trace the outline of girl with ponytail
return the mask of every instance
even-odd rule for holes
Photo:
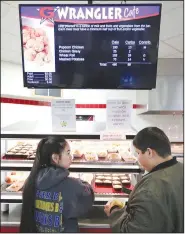
[[[89,184],[79,179],[69,177],[69,173],[68,169],[71,165],[72,159],[68,142],[62,137],[49,137],[41,140],[38,145],[36,153],[36,157],[30,174],[25,184],[23,192],[23,199],[21,219],[20,232],[24,233],[49,232],[79,232],[78,223],[78,218],[87,213],[93,205],[94,195],[92,188]]]

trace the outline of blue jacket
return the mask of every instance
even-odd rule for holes
[[[92,189],[90,185],[82,180],[69,177],[69,172],[67,169],[56,167],[52,167],[46,168],[40,170],[37,178],[36,185],[35,216],[36,226],[38,232],[77,232],[79,231],[78,224],[78,218],[86,214],[91,208],[93,204],[94,200],[94,194]]]

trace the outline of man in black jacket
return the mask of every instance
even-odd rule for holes
[[[184,200],[183,189],[184,185],[183,174],[183,164],[176,161],[176,158],[171,156],[171,146],[168,138],[163,131],[155,127],[150,127],[142,130],[138,133],[133,141],[134,147],[138,155],[138,161],[143,168],[149,173],[142,178],[130,195],[127,205],[122,208],[116,207],[114,202],[109,202],[105,207],[105,212],[109,218],[113,232],[138,233],[165,233],[169,232],[182,233],[184,232]]]

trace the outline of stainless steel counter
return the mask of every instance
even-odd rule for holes
[[[82,228],[109,228],[108,219],[105,214],[103,210],[103,207],[98,206],[94,206],[92,210],[86,215],[86,217],[79,219],[79,227]],[[1,226],[11,227],[19,227],[20,224],[21,210],[22,205],[20,204],[13,205],[12,203],[9,208],[9,212],[1,212]]]

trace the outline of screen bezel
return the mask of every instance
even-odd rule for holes
[[[160,7],[159,12],[159,18],[160,16],[159,25],[158,44],[157,56],[156,69],[156,80],[157,78],[157,69],[158,65],[159,43],[160,34],[161,24],[161,19],[162,3],[154,3],[144,4],[146,3],[140,4],[132,4],[127,3],[123,4],[91,4],[93,5],[87,4],[19,4],[19,23],[20,27],[21,47],[22,64],[23,78],[23,86],[29,89],[73,89],[93,89],[95,88],[68,88],[57,86],[53,86],[44,87],[37,84],[33,85],[28,85],[26,80],[24,76],[24,56],[23,47],[22,28],[21,11],[21,7],[32,7],[47,6],[51,7],[54,6],[72,7],[87,6],[98,6],[105,7],[109,6],[116,7],[120,7],[124,5],[127,6],[151,6],[158,6]],[[104,88],[103,90],[150,90],[154,88],[156,88],[156,85],[155,87],[147,88],[120,88],[108,89]],[[101,88],[97,88],[95,89],[101,90],[103,89]]]

